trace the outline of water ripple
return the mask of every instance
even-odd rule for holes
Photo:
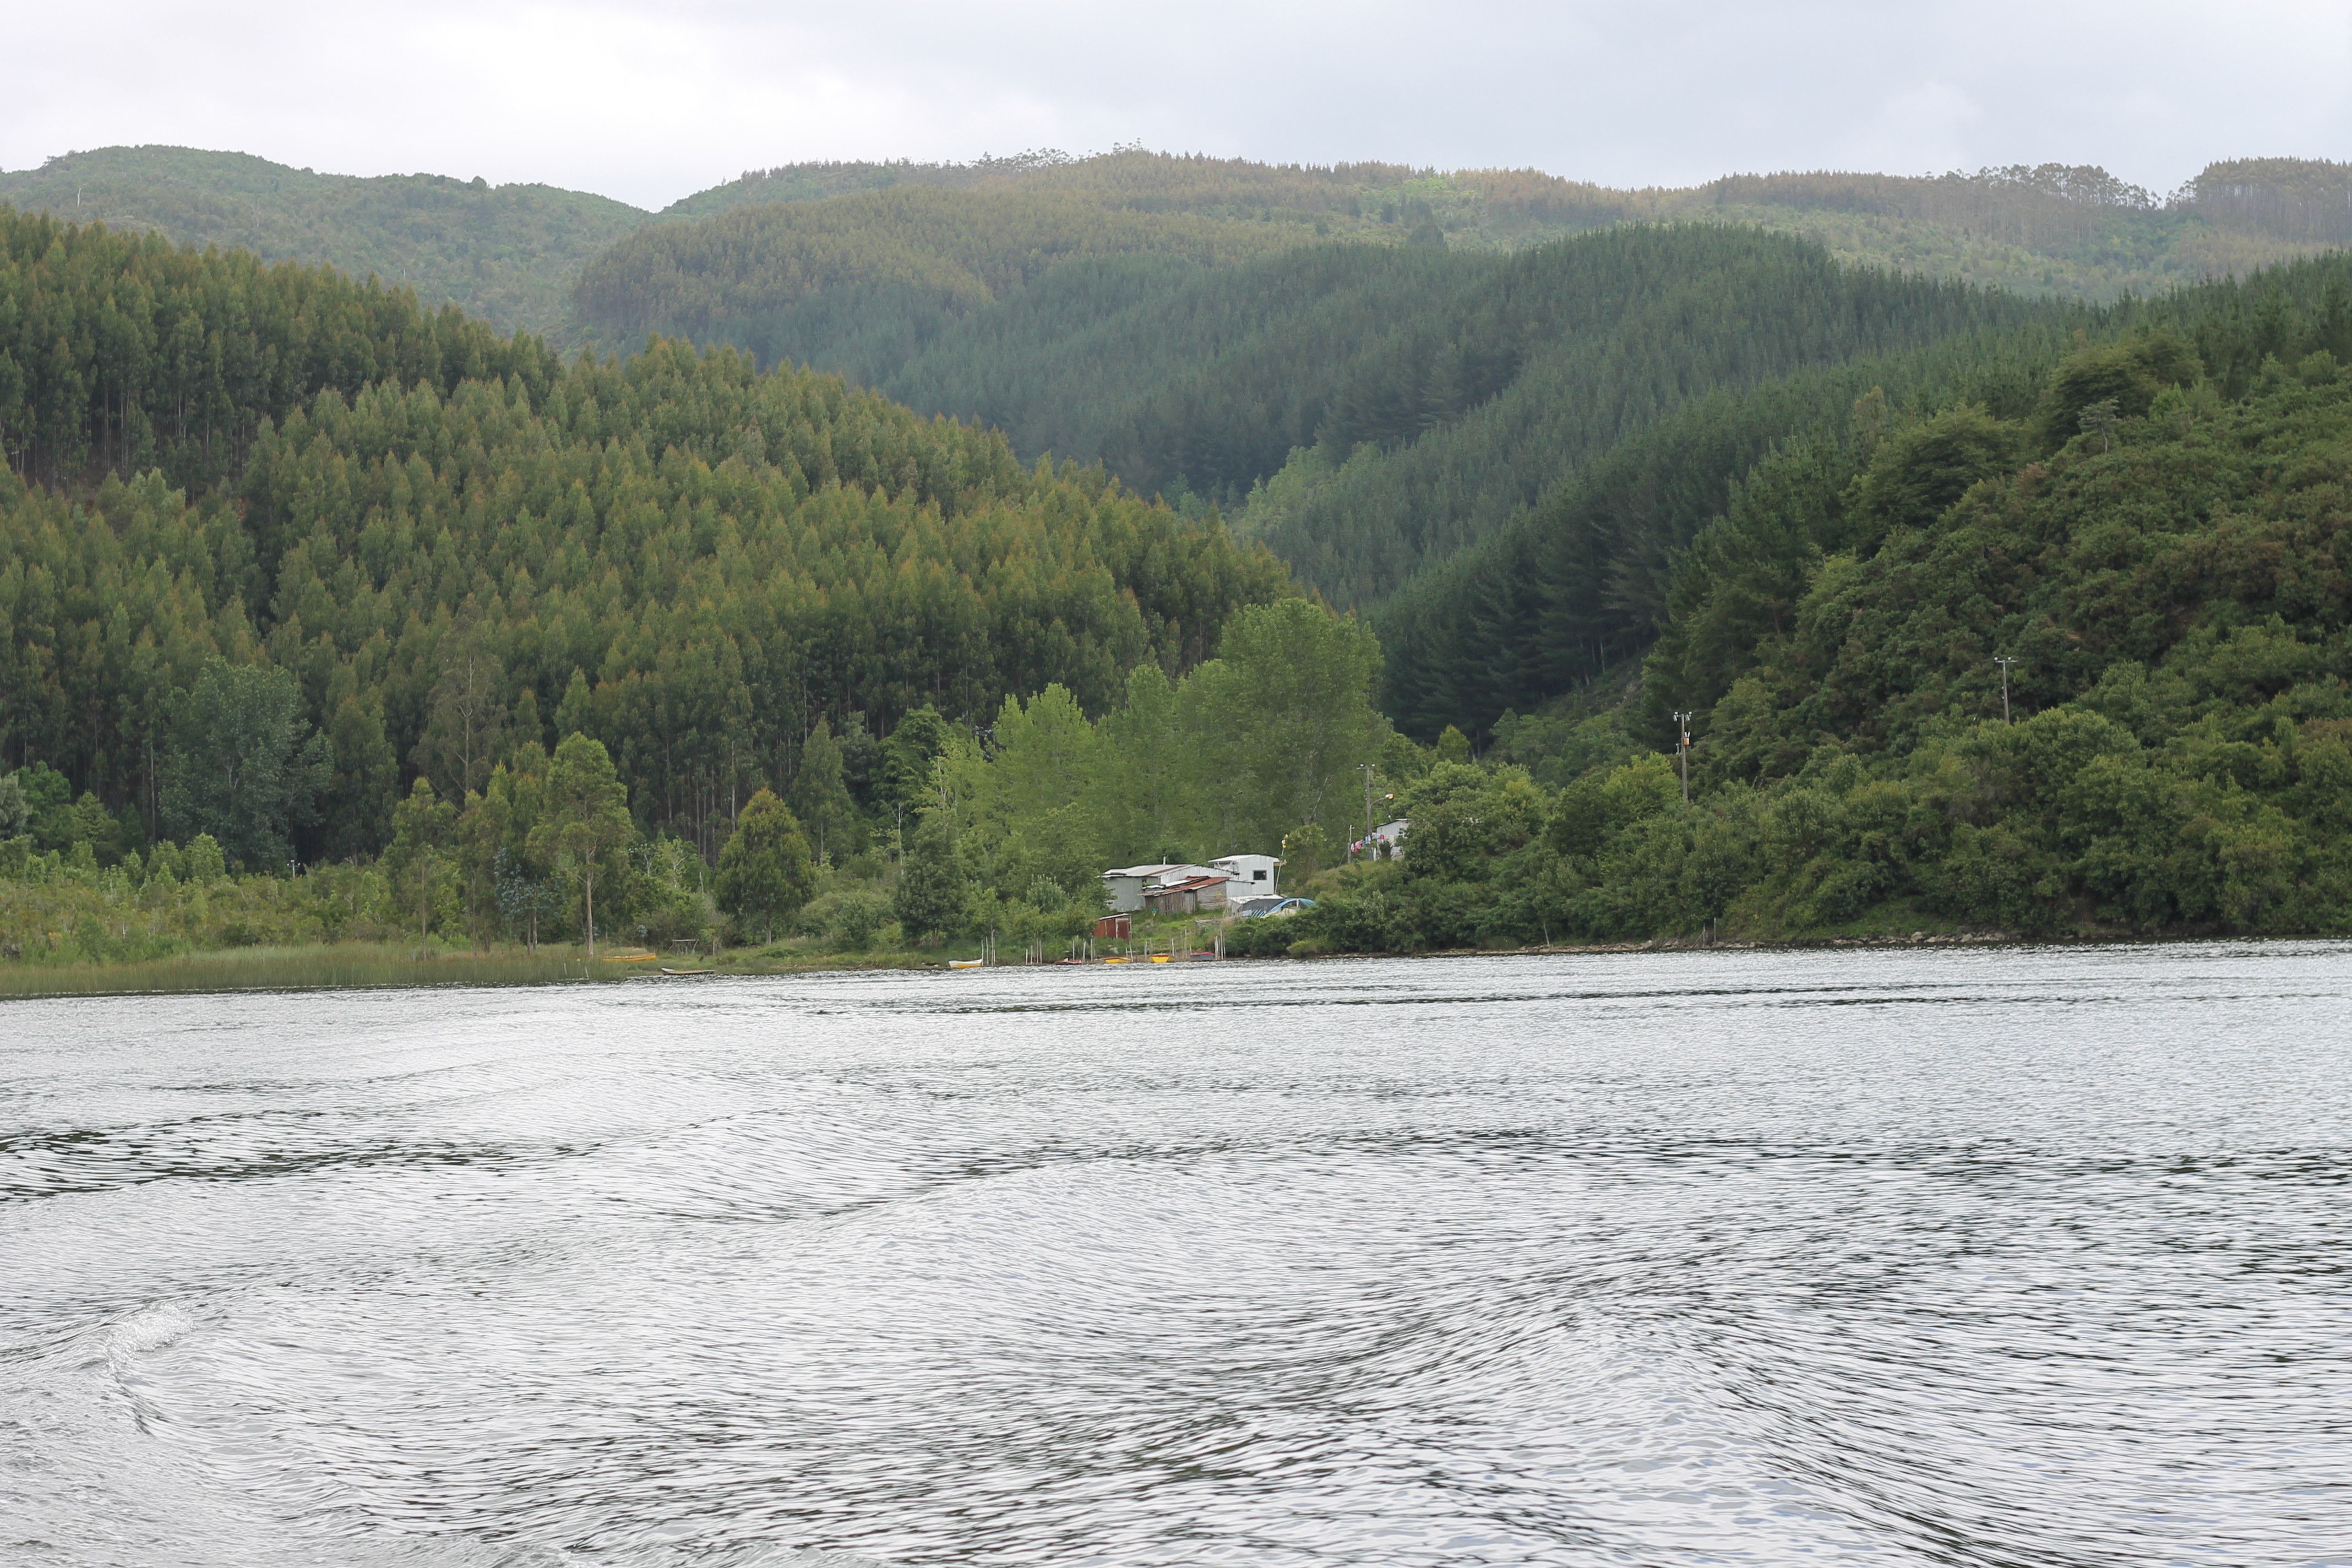
[[[13,1003],[0,1024],[0,1561],[68,1563],[582,1565],[1160,1564],[2315,1564],[2352,1563],[2352,954],[2339,943],[2084,951],[1727,954],[806,977],[696,986]]]

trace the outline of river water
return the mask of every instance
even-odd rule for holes
[[[139,1564],[816,1564],[973,1565],[2352,1563],[2352,949],[2311,943],[1165,966],[0,1004],[0,1563]]]

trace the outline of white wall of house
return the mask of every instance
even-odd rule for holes
[[[1277,894],[1279,868],[1284,862],[1278,858],[1263,855],[1234,855],[1211,861],[1211,867],[1227,878],[1226,898],[1229,903],[1254,897]]]

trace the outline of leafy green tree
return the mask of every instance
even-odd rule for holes
[[[185,879],[191,883],[203,884],[218,882],[228,877],[228,868],[223,848],[210,834],[200,834],[188,844],[183,857]]]
[[[31,811],[16,773],[12,772],[0,776],[0,840],[21,835],[30,820]]]
[[[352,666],[340,666],[331,686],[326,733],[333,767],[320,800],[319,855],[327,859],[356,858],[373,854],[387,839],[390,811],[396,798],[398,762],[383,723],[381,692],[361,692]]]
[[[456,836],[457,812],[453,805],[437,798],[430,781],[421,776],[415,781],[410,794],[394,808],[394,837],[383,857],[384,868],[403,898],[416,910],[420,951],[429,940],[433,914],[436,907],[452,893],[456,869],[453,840]]]
[[[1097,773],[1103,839],[1118,862],[1184,859],[1183,841],[1193,832],[1202,780],[1193,738],[1186,734],[1176,690],[1157,662],[1145,662],[1129,673],[1124,705],[1102,721],[1104,756]]]
[[[856,823],[855,805],[844,782],[844,754],[826,718],[820,717],[803,743],[799,764],[788,791],[789,805],[798,823],[813,839],[819,862],[826,861],[835,850],[847,852]]]
[[[521,931],[528,945],[535,952],[542,921],[557,913],[562,906],[561,889],[545,855],[531,843],[543,814],[548,758],[535,739],[518,744],[509,762],[495,766],[482,803],[483,816],[477,828],[485,837],[491,826],[498,827],[498,842],[490,851],[490,874],[499,913],[509,929]]]
[[[64,850],[72,843],[77,824],[71,808],[72,790],[65,775],[44,763],[36,761],[14,773],[23,807],[23,828],[34,839],[34,847],[44,852]]]
[[[792,809],[764,787],[751,797],[739,816],[735,831],[720,852],[714,890],[719,907],[745,929],[760,929],[769,942],[797,915],[814,891],[814,871],[809,845]]]
[[[1976,482],[2012,470],[2023,447],[2023,431],[2018,425],[1996,418],[1979,405],[1962,404],[1889,437],[1858,482],[1853,510],[1858,546],[1868,552],[1895,527],[1927,527]]]
[[[1097,782],[1102,755],[1097,734],[1069,690],[1055,683],[1025,703],[1008,696],[992,730],[992,749],[966,831],[967,859],[998,888],[1017,892],[1040,878],[1062,885],[1085,885],[1099,872],[1102,850]]]
[[[584,672],[575,665],[555,712],[556,734],[567,736],[586,731],[595,721],[593,696]]]
[[[443,793],[456,799],[482,788],[499,754],[509,717],[504,664],[489,648],[478,623],[468,623],[449,637],[444,660],[429,699],[425,730],[411,755],[414,763],[440,780]]]
[[[504,916],[499,895],[499,856],[508,837],[510,795],[488,787],[499,779],[499,770],[494,770],[483,792],[467,795],[455,825],[454,840],[461,903],[478,949],[484,944],[490,929]]]
[[[934,764],[948,744],[953,727],[928,702],[905,714],[882,743],[878,798],[898,819],[924,809],[929,800]]]
[[[620,874],[619,857],[635,833],[627,806],[627,793],[603,742],[575,731],[560,742],[547,772],[541,816],[530,836],[531,848],[543,858],[565,858],[578,879],[583,897],[583,931],[590,956],[594,957],[596,886]]]
[[[71,808],[73,843],[89,845],[97,864],[110,867],[121,861],[124,851],[123,825],[110,812],[95,793],[85,791]]]
[[[1378,644],[1367,627],[1352,617],[1337,617],[1312,602],[1292,599],[1246,609],[1226,628],[1214,674],[1206,667],[1193,678],[1208,688],[1202,720],[1224,737],[1225,786],[1240,793],[1238,826],[1261,842],[1275,843],[1297,825],[1318,823],[1334,805],[1345,816],[1346,792],[1338,788],[1361,764],[1377,761],[1386,726],[1371,703],[1381,661]]]
[[[892,896],[892,909],[896,919],[908,936],[920,939],[950,934],[963,928],[967,921],[971,885],[955,835],[943,812],[926,812],[907,841],[898,881]]]
[[[173,706],[173,744],[163,768],[163,815],[167,830],[175,836],[211,835],[234,865],[263,870],[281,864],[290,856],[289,835],[314,819],[317,798],[332,778],[333,760],[328,742],[305,721],[299,682],[287,670],[214,658]]]

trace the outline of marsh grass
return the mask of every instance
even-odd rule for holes
[[[54,995],[437,985],[502,985],[620,979],[657,967],[653,962],[612,962],[603,953],[592,963],[583,952],[568,949],[435,952],[420,957],[413,944],[350,942],[303,946],[236,948],[122,963],[0,965],[0,998]]]

